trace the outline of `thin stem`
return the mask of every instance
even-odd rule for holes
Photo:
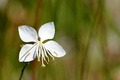
[[[19,80],[21,80],[23,75],[24,71],[28,64],[28,61],[23,68],[21,72],[21,74]]]
[[[34,28],[37,29],[39,25],[39,24],[41,21],[40,22],[41,17],[43,4],[43,0],[38,0],[37,4],[38,2],[37,7],[35,17],[35,19]]]
[[[90,41],[92,37],[94,28],[96,27],[95,24],[100,20],[96,18],[98,17],[96,16],[99,16],[98,12],[99,14],[99,10],[98,8],[94,15],[92,20],[91,21],[90,27],[91,26],[90,30],[86,44],[84,49],[82,57],[81,70],[81,75],[80,80],[84,80],[84,77],[85,67],[87,63],[88,59],[88,50],[90,43]],[[87,77],[87,74],[86,75]]]

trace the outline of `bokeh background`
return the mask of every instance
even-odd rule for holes
[[[67,53],[64,57],[60,58],[55,58],[55,61],[51,58],[50,62],[45,68],[41,67],[41,62],[37,62],[37,60],[33,60],[35,61],[29,63],[29,64],[26,68],[23,75],[22,80],[120,80],[120,0],[0,0],[0,80],[19,80],[20,75],[22,69],[26,63],[20,63],[18,60],[19,52],[21,48],[20,45],[24,44],[26,43],[22,42],[18,34],[18,26],[23,25],[28,25],[34,27],[37,31],[41,25],[45,23],[53,21],[55,23],[55,27],[56,31],[55,37],[53,40],[57,41],[59,44],[63,46]]]

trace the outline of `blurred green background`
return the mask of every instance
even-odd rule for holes
[[[20,76],[21,72],[22,69],[25,64],[26,63],[20,63],[18,60],[19,52],[21,48],[20,45],[25,43],[21,41],[21,40],[18,34],[18,26],[23,25],[28,25],[34,27],[37,31],[41,25],[45,23],[53,21],[55,25],[56,32],[54,40],[58,42],[59,44],[63,46],[67,53],[64,57],[60,58],[55,58],[55,60],[50,59],[50,62],[45,68],[41,67],[41,62],[34,61],[29,63],[29,64],[26,68],[22,78],[22,80],[120,80],[120,0],[0,0],[0,80],[18,80]]]

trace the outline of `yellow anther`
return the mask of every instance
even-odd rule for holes
[[[48,61],[45,59],[44,61],[48,64]]]
[[[29,51],[26,51],[27,54]]]
[[[49,61],[49,57],[47,57],[48,63]]]
[[[52,57],[53,60],[56,60],[54,59],[56,58]]]
[[[40,57],[38,57],[38,61],[40,62]]]
[[[29,52],[26,57],[27,57],[31,54]]]
[[[43,64],[40,66],[45,67],[47,67]]]
[[[21,44],[20,47],[23,47],[24,45],[25,44]]]
[[[56,55],[57,56],[59,55],[54,51],[54,52]]]

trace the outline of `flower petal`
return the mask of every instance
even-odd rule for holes
[[[57,42],[53,41],[49,41],[44,44],[43,45],[46,49],[50,51],[53,56],[57,57],[61,57],[65,55],[66,53],[64,49],[63,50],[62,46],[60,46]]]
[[[47,23],[41,26],[38,32],[42,42],[45,40],[49,39],[53,39],[55,31],[54,24],[53,22],[48,22],[50,23]]]
[[[35,59],[37,54],[38,54],[37,47],[36,45],[28,44],[24,45],[21,49],[21,50],[19,54],[19,62],[29,62]]]
[[[22,40],[22,41],[27,42],[36,42],[38,39],[37,33],[34,28],[24,25],[23,26],[19,26],[18,29],[20,37]]]

